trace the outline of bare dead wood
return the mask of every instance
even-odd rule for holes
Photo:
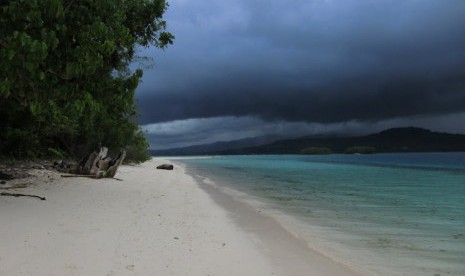
[[[1,194],[0,192],[0,196],[5,196],[22,197],[30,197],[37,198],[41,200],[46,200],[46,198],[44,197],[39,196],[35,195],[29,195],[25,194],[13,193],[2,192]]]
[[[64,178],[79,177],[92,178],[96,178],[95,177],[94,175],[87,175],[75,174],[71,174],[69,175],[62,175],[60,176]]]
[[[97,175],[97,173],[100,169],[99,168],[100,163],[103,159],[107,157],[108,150],[109,149],[105,147],[101,147],[100,150],[100,151],[94,160],[92,166],[90,170],[90,174],[93,175]]]
[[[83,162],[81,162],[80,167],[80,173],[83,174],[89,174],[94,161],[98,154],[96,151],[94,151],[88,155],[86,159],[83,159]]]
[[[108,152],[108,148],[104,147],[101,147],[98,153],[95,151],[88,155],[87,158],[82,159],[77,169],[73,171],[65,171],[63,172],[75,173],[71,175],[62,175],[62,177],[86,177],[95,179],[106,178],[114,178],[118,168],[122,163],[126,155],[126,150],[121,150],[116,158],[112,158],[109,156],[107,156]]]
[[[60,176],[64,178],[81,177],[95,179],[99,179],[96,176],[92,175],[82,175],[76,174],[72,174],[70,175],[62,175]],[[119,181],[123,181],[122,179],[113,177],[109,177],[107,178],[113,179]]]
[[[112,161],[112,158],[108,156],[102,159],[98,162],[98,167],[99,171],[107,171],[107,170],[109,167],[110,162]]]
[[[109,178],[107,177],[113,178],[118,168],[122,163],[125,157],[126,153],[126,151],[125,150],[121,150],[119,154],[115,159],[110,161],[108,165],[108,169],[105,172],[103,176],[104,177]]]

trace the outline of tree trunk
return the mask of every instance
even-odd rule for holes
[[[107,157],[108,150],[109,149],[105,147],[101,147],[100,150],[100,151],[95,158],[92,164],[92,166],[90,170],[90,174],[93,175],[97,175],[98,171],[100,170],[99,166],[101,161],[105,158]]]
[[[125,150],[121,150],[119,154],[115,159],[110,161],[108,165],[108,168],[105,173],[104,176],[105,177],[113,178],[116,173],[117,169],[118,169],[119,165],[121,165],[125,157],[126,153],[126,151]]]
[[[109,156],[107,156],[108,152],[108,148],[104,147],[101,147],[98,153],[95,151],[89,154],[87,158],[82,160],[79,165],[77,170],[72,171],[76,174],[67,176],[65,177],[82,176],[80,177],[86,176],[98,179],[101,178],[113,178],[115,175],[119,166],[121,165],[124,159],[126,154],[126,150],[121,150],[117,157],[113,159]]]
[[[90,174],[90,171],[96,157],[97,157],[98,153],[95,151],[94,151],[88,155],[86,159],[83,159],[80,164],[80,170],[76,173],[85,174]]]

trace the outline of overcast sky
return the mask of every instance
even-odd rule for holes
[[[351,134],[368,133],[390,127],[415,125],[435,130],[465,133],[465,19],[465,1],[461,0],[223,0],[170,0],[170,7],[165,16],[169,31],[176,35],[175,43],[164,51],[151,48],[143,51],[142,55],[153,57],[152,67],[144,69],[143,81],[137,91],[141,123],[148,134],[152,148],[160,149],[269,134],[287,136],[296,136],[325,133],[344,133]]]

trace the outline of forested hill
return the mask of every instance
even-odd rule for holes
[[[227,142],[223,141],[207,144],[197,145],[178,148],[169,149],[161,150],[150,150],[150,153],[154,156],[161,156],[194,155],[201,155],[210,154],[216,152],[220,152],[230,150],[242,149],[243,148],[255,146],[259,146],[271,143],[278,140],[278,136],[269,135],[265,136],[262,136],[251,138],[240,139]]]
[[[267,145],[256,147],[251,147],[238,150],[225,151],[221,154],[289,154],[300,153],[303,149],[310,148],[328,148],[331,152],[338,153],[342,153],[354,147],[365,148],[371,148],[376,152],[433,152],[456,151],[465,151],[465,135],[434,132],[429,130],[420,128],[409,127],[407,128],[395,128],[386,130],[379,133],[363,136],[339,138],[304,138],[279,141]]]
[[[185,153],[181,150],[173,151],[178,155],[215,154],[279,154],[318,153],[352,153],[359,152],[363,153],[384,152],[432,152],[455,151],[465,151],[465,135],[434,132],[429,130],[420,128],[409,127],[407,128],[395,128],[386,130],[379,133],[364,136],[348,137],[329,137],[323,138],[305,137],[296,139],[282,140],[268,144],[259,146],[253,146],[223,150],[218,150],[212,147],[210,151],[206,150],[207,145],[203,146],[201,152],[190,151]]]

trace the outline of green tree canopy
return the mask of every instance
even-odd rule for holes
[[[302,149],[300,152],[300,154],[314,155],[323,154],[330,154],[332,153],[331,149],[330,149],[326,147],[309,147]]]
[[[165,31],[166,23],[162,17],[168,5],[164,0],[13,0],[0,2],[0,135],[0,154],[4,156],[43,156],[51,153],[62,152],[75,156],[84,155],[99,144],[117,148],[137,145],[141,149],[146,150],[147,144],[139,128],[133,120],[136,115],[134,94],[142,75],[142,70],[130,71],[129,66],[136,54],[136,46],[152,46],[163,48],[172,43],[174,36]]]

